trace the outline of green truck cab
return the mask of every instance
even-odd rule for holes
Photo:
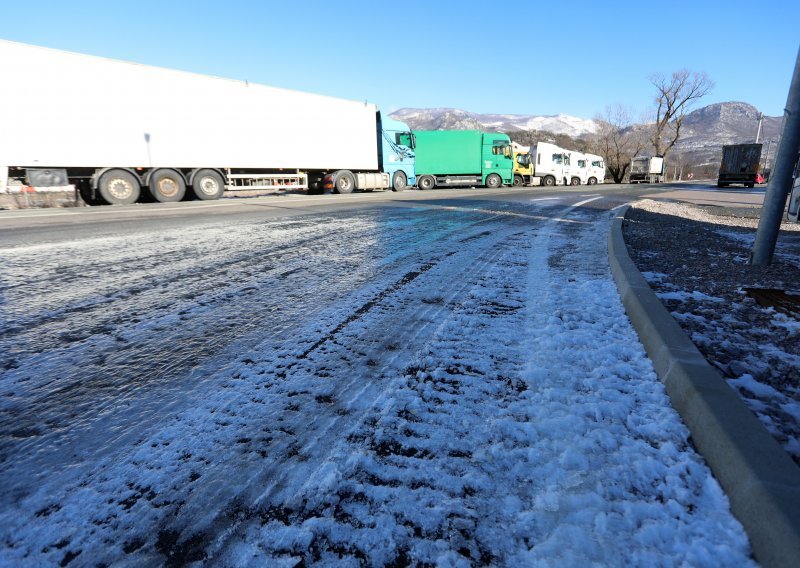
[[[513,161],[510,137],[501,133],[486,133],[476,130],[441,130],[439,131],[415,131],[416,143],[415,147],[417,183],[419,189],[432,189],[436,187],[465,186],[481,185],[492,188],[513,184]]]

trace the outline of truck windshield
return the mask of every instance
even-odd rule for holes
[[[512,158],[512,152],[511,145],[505,143],[501,141],[494,141],[492,149],[492,155],[502,155],[508,158]]]
[[[530,154],[520,154],[518,155],[517,156],[517,161],[520,165],[524,166],[528,166],[531,162],[531,158]]]

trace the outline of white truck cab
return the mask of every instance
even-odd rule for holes
[[[539,142],[531,147],[531,156],[534,172],[534,176],[540,178],[542,186],[569,185],[571,160],[569,152],[553,144],[543,142]]]
[[[570,185],[579,185],[586,184],[589,177],[589,162],[586,154],[578,152],[571,152]]]
[[[606,172],[604,161],[604,159],[600,156],[592,154],[585,154],[588,161],[588,175],[586,183],[590,185],[600,184],[604,183]]]

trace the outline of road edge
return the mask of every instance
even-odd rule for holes
[[[732,511],[744,527],[750,539],[755,557],[764,567],[796,566],[800,553],[800,470],[735,392],[706,360],[686,335],[649,286],[629,256],[622,232],[622,223],[631,206],[624,206],[616,215],[612,222],[608,240],[608,253],[611,270],[627,314],[672,402],[690,431],[695,446],[706,460],[728,496]]]

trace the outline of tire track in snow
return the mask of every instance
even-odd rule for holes
[[[129,267],[135,278],[112,304],[124,302],[109,315],[80,313],[80,320],[69,320],[73,333],[79,333],[83,321],[111,320],[134,305],[136,311],[116,326],[65,347],[46,347],[42,353],[30,353],[17,367],[3,373],[0,383],[0,424],[5,435],[0,438],[0,465],[6,464],[8,475],[28,484],[26,477],[15,473],[32,470],[37,477],[49,474],[45,461],[66,463],[128,444],[143,434],[137,424],[150,422],[184,402],[187,394],[201,387],[245,345],[288,334],[297,321],[308,321],[326,305],[302,300],[312,294],[332,304],[379,273],[396,274],[417,254],[427,255],[436,239],[453,239],[473,221],[454,223],[449,215],[420,216],[407,222],[400,213],[389,217],[393,232],[376,236],[375,214],[367,212],[347,223],[346,239],[353,243],[344,262],[337,243],[323,237],[340,228],[338,218],[293,220],[265,233],[262,223],[240,228],[234,239],[223,240],[218,250],[207,249],[222,238],[218,232],[203,230],[206,255],[177,242],[184,230],[149,238],[151,247],[168,240],[172,256],[182,249],[187,267],[170,276],[160,264],[160,253],[147,248],[141,260],[129,266],[129,252],[97,242],[100,269],[89,267],[87,278],[97,278],[111,265],[116,274]],[[170,297],[131,294],[129,287],[146,290],[139,280],[152,269]],[[203,275],[205,292],[185,301],[179,299],[185,291],[184,273]],[[279,251],[237,253],[265,235],[278,243]],[[63,253],[60,245],[13,248],[28,264],[35,261],[27,256],[37,251],[55,255]],[[28,337],[32,346],[49,343],[46,337],[19,336],[3,339],[2,347],[16,346]],[[424,224],[425,237],[414,239],[421,250],[407,250],[400,244]],[[70,273],[86,264],[86,257],[69,256]],[[45,280],[30,292],[34,297],[50,288],[54,282]],[[93,293],[92,287],[80,286],[68,296]],[[286,279],[283,268],[290,261],[296,274]],[[375,248],[376,238],[388,238],[385,247]],[[131,428],[120,430],[118,420],[127,420]],[[332,279],[344,288],[325,288]],[[191,266],[198,258],[205,260],[199,269]],[[40,260],[43,267],[52,262],[51,256]],[[13,493],[15,484],[8,484],[3,491]],[[17,305],[26,305],[24,298],[13,298]],[[112,287],[114,280],[98,288]],[[36,314],[37,307],[25,307]],[[261,331],[265,321],[270,329]]]
[[[466,565],[629,565],[633,564],[750,565],[746,536],[729,512],[725,498],[707,468],[687,443],[688,434],[670,405],[624,315],[603,255],[609,214],[567,210],[571,218],[596,223],[550,224],[533,239],[510,236],[490,278],[472,280],[468,295],[390,389],[384,391],[366,417],[299,491],[254,514],[243,533],[232,539],[220,558],[225,564],[249,563],[399,565],[417,564]],[[585,245],[582,250],[572,246],[576,239]]]
[[[307,404],[332,410],[333,392],[319,380],[329,374],[319,359],[334,357],[324,343],[306,355],[307,365],[288,372],[315,386],[305,392],[292,387],[276,395],[264,391],[272,387],[272,372],[278,383],[286,383],[284,362],[295,360],[302,345],[288,340],[271,368],[251,374],[251,367],[259,365],[257,352],[245,358],[242,368],[219,386],[231,393],[227,403],[220,404],[218,400],[202,406],[206,413],[194,421],[181,412],[172,424],[163,425],[156,435],[136,443],[132,451],[104,460],[96,460],[91,475],[62,478],[58,490],[46,484],[21,500],[42,519],[32,523],[25,536],[57,556],[63,547],[48,546],[49,534],[67,534],[71,549],[97,552],[97,534],[126,534],[128,539],[117,544],[141,560],[181,545],[175,539],[175,529],[165,527],[158,542],[148,541],[154,527],[196,505],[189,518],[191,526],[212,523],[220,511],[225,512],[221,505],[211,513],[207,512],[209,502],[221,503],[230,498],[232,493],[222,488],[229,477],[218,470],[225,468],[215,461],[214,452],[233,456],[233,461],[260,478],[265,457],[302,458],[297,451],[304,446],[296,440],[314,421],[305,416],[286,418],[300,409],[296,400],[285,404],[286,400],[304,398]],[[408,347],[424,335],[460,289],[457,285],[439,295],[423,293],[424,285],[412,278],[403,284],[417,286],[417,296],[412,303],[419,304],[416,314],[413,310],[402,313],[409,325],[400,325],[407,332],[393,333],[390,342],[380,342],[370,349],[345,354],[345,359],[361,359],[345,377],[350,381],[342,391],[345,408],[341,415],[335,410],[338,419],[357,411],[365,395],[352,387],[362,381],[357,372],[383,371],[394,360],[383,353],[397,351],[395,358],[407,356]],[[88,534],[71,526],[70,519],[85,506],[80,504],[81,487],[90,487],[98,497],[90,499],[89,516],[93,528]],[[486,223],[487,217],[459,215],[461,221],[445,234],[444,243],[458,228],[462,233],[475,223]],[[378,295],[380,300],[363,313],[392,309],[383,307],[384,301],[403,294],[402,288]],[[253,411],[277,425],[272,433],[259,432],[257,424],[253,424]],[[443,257],[445,262],[454,262],[468,250],[459,242],[459,249]],[[346,316],[350,321],[340,332],[354,333],[351,328],[358,328],[358,320]],[[299,332],[310,336],[322,332],[319,323]],[[282,342],[274,341],[263,345],[268,354]],[[331,349],[340,349],[336,344],[339,333],[330,337]],[[366,336],[357,336],[359,340],[368,342],[374,330]],[[229,473],[235,476],[244,474],[238,468]],[[249,481],[239,480],[244,488],[253,484]],[[309,452],[316,438],[307,444]],[[16,540],[12,549],[24,543]],[[385,328],[390,330],[392,323],[386,321]],[[179,432],[192,432],[189,438]],[[245,387],[236,384],[249,381]],[[183,441],[191,448],[184,450]]]

